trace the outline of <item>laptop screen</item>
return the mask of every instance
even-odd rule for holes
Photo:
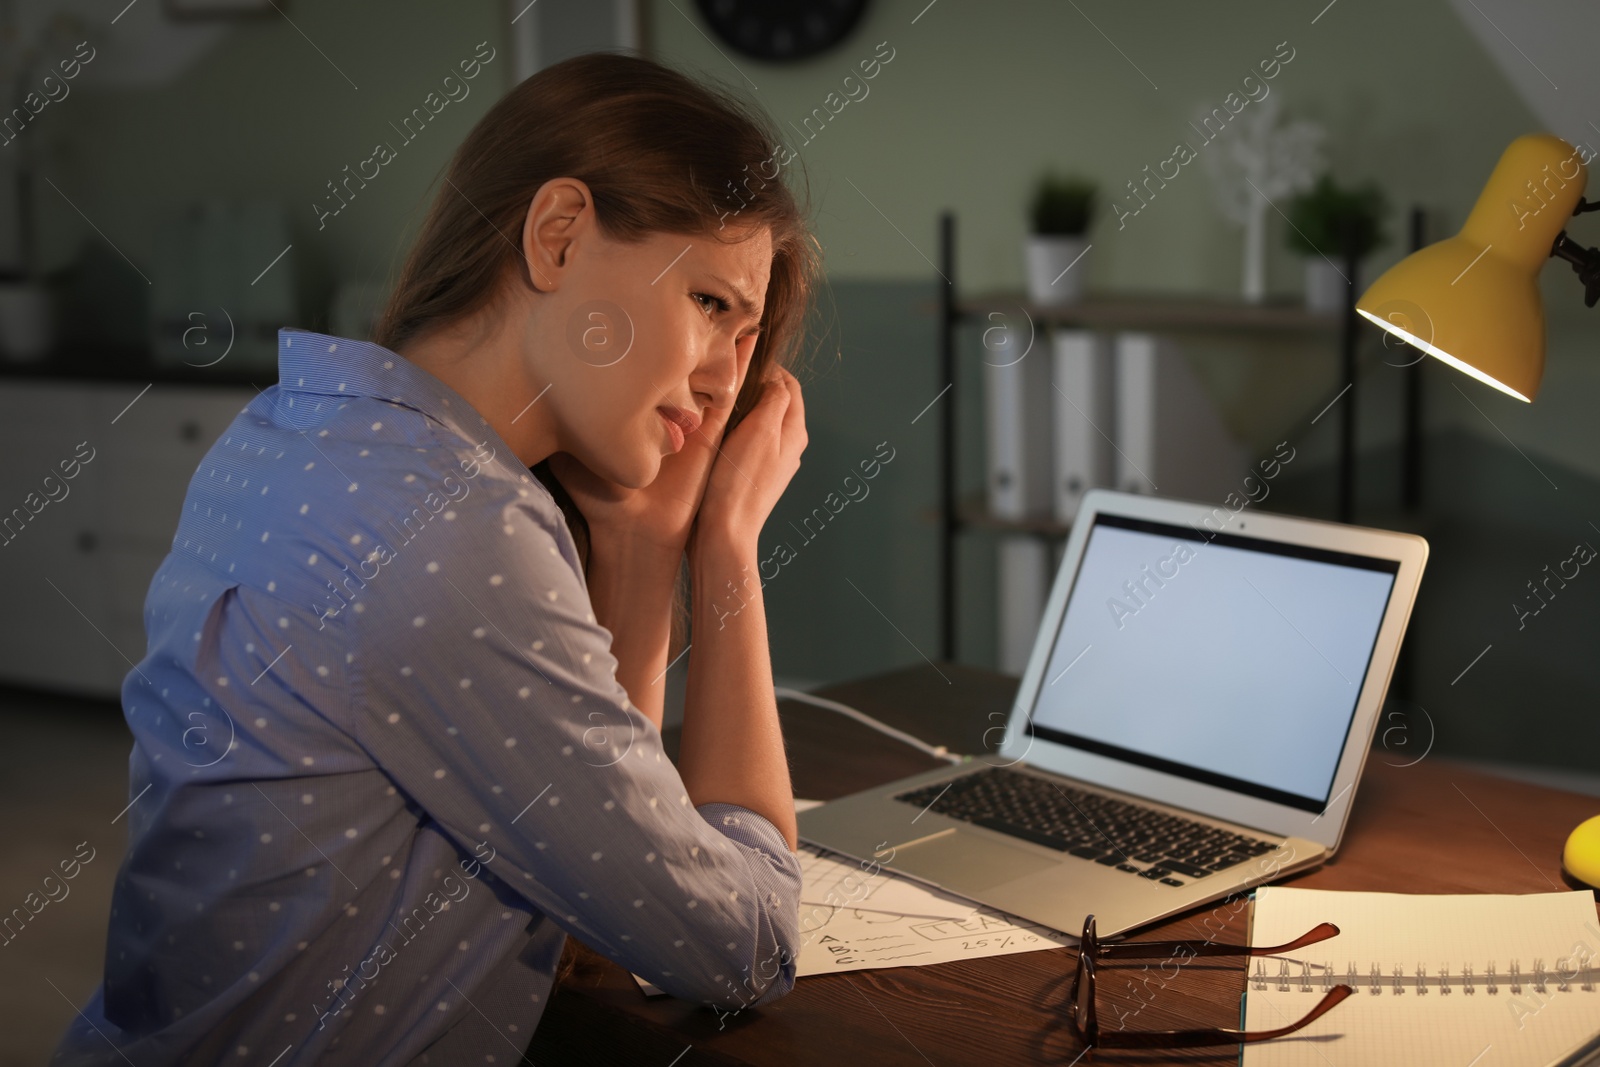
[[[1030,732],[1046,740],[1312,812],[1324,810],[1399,567],[1399,562],[1121,516],[1096,514],[1029,721]]]

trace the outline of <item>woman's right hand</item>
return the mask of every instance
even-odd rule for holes
[[[723,539],[723,543],[735,547],[753,547],[768,516],[800,465],[800,457],[808,442],[800,383],[789,371],[774,365],[768,370],[761,398],[733,430],[726,434],[714,462],[689,543],[690,553],[709,536]]]

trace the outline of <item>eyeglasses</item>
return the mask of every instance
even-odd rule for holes
[[[1094,1004],[1094,983],[1097,960],[1133,958],[1170,957],[1183,953],[1192,956],[1237,955],[1278,955],[1337,936],[1339,928],[1331,923],[1322,923],[1295,940],[1278,946],[1250,946],[1200,941],[1149,941],[1102,944],[1097,937],[1094,915],[1088,915],[1083,928],[1076,972],[1071,989],[1071,1014],[1074,1028],[1088,1048],[1151,1048],[1223,1045],[1262,1041],[1290,1034],[1313,1022],[1354,992],[1350,984],[1335,985],[1304,1017],[1290,1025],[1272,1030],[1250,1031],[1218,1028],[1188,1030],[1100,1031]]]

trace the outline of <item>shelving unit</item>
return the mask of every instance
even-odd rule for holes
[[[1014,520],[989,515],[983,492],[958,499],[956,480],[956,331],[963,322],[996,312],[1025,315],[1035,326],[1149,330],[1153,332],[1290,333],[1338,336],[1344,378],[1349,384],[1340,401],[1339,494],[1340,519],[1349,522],[1353,493],[1355,406],[1355,345],[1359,320],[1354,311],[1356,296],[1353,287],[1344,313],[1324,314],[1309,312],[1300,304],[1267,303],[1255,304],[1193,296],[1096,297],[1063,307],[1034,305],[1023,294],[997,293],[958,298],[955,280],[955,214],[946,211],[940,217],[939,270],[945,282],[940,286],[939,335],[941,373],[951,393],[941,412],[940,497],[937,518],[940,530],[941,640],[943,659],[955,660],[956,536],[964,530],[978,528],[1022,535],[1063,538],[1071,526],[1048,516]],[[1345,277],[1355,278],[1354,265],[1346,262]],[[1408,421],[1415,413],[1408,407]]]

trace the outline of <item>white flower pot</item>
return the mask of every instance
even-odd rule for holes
[[[55,341],[51,292],[45,285],[35,282],[0,282],[0,354],[12,361],[22,362],[40,359],[50,351]]]
[[[1341,272],[1345,269],[1342,261],[1330,261],[1319,255],[1305,258],[1305,303],[1308,311],[1327,313],[1342,311],[1349,299],[1347,282]],[[1355,288],[1358,296],[1362,289],[1361,281],[1362,269],[1358,262]]]
[[[1043,305],[1061,305],[1074,303],[1081,299],[1085,289],[1088,261],[1080,258],[1089,245],[1082,236],[1029,235],[1024,243],[1029,297],[1032,302]]]

